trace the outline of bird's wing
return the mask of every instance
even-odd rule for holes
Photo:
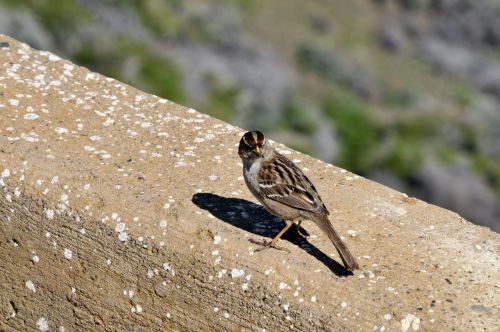
[[[329,214],[314,186],[311,182],[295,164],[282,155],[278,154],[274,163],[266,164],[262,165],[262,169],[263,175],[259,178],[264,179],[258,183],[262,194],[269,199],[274,200],[286,205],[311,212],[318,213]]]

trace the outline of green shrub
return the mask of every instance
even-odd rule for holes
[[[339,165],[352,171],[362,174],[367,174],[373,165],[373,153],[378,143],[379,136],[379,131],[369,116],[369,112],[367,106],[357,98],[351,95],[343,95],[337,94],[328,98],[323,107],[324,113],[334,121],[341,139],[341,150],[338,161]]]
[[[312,104],[294,93],[288,97],[285,104],[280,125],[286,129],[291,129],[294,131],[302,133],[307,135],[311,135],[315,133],[318,128],[318,124],[312,113],[313,112],[311,108]]]
[[[455,99],[456,101],[461,107],[466,108],[470,107],[473,103],[474,99],[474,94],[472,90],[468,87],[467,86],[462,84],[457,87],[455,91]]]
[[[183,103],[185,99],[181,83],[182,82],[182,78],[177,69],[174,63],[167,58],[154,55],[146,51],[141,57],[140,74],[140,79],[147,87],[149,92],[153,93],[178,103]]]
[[[60,0],[56,1],[46,0],[27,0],[23,1],[13,0],[4,0],[3,3],[12,6],[29,8],[32,13],[37,16],[41,23],[46,28],[55,36],[61,38],[66,34],[70,34],[74,29],[74,27],[80,25],[90,19],[91,15],[89,11],[75,0]]]
[[[237,100],[241,90],[237,87],[232,85],[226,86],[221,85],[214,77],[210,76],[206,78],[210,90],[208,100],[202,108],[203,112],[219,119],[229,122],[232,120],[236,112],[235,111]]]
[[[185,98],[182,86],[182,77],[175,64],[167,57],[154,54],[141,44],[131,42],[122,39],[118,39],[114,42],[113,47],[105,48],[99,48],[100,53],[96,53],[96,48],[91,45],[86,44],[73,55],[73,59],[78,63],[99,72],[103,74],[125,82],[135,81],[140,87],[149,92],[179,103],[183,103]],[[137,77],[132,78],[123,76],[123,67],[128,59],[134,58],[138,63]]]
[[[385,167],[395,174],[404,178],[411,177],[415,172],[423,160],[422,149],[421,145],[416,142],[399,138],[397,138],[390,152],[386,157],[383,163]]]
[[[175,35],[182,24],[182,17],[181,13],[182,5],[182,1],[178,0],[128,0],[135,8],[144,25],[158,35],[166,37],[171,37]]]

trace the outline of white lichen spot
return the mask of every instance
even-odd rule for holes
[[[103,126],[107,127],[114,124],[115,121],[111,118],[108,117],[105,122],[101,123],[103,124]]]
[[[96,150],[93,146],[85,145],[84,148],[86,151],[91,152],[95,151]]]
[[[35,120],[39,118],[39,115],[38,115],[34,113],[28,113],[24,115],[24,119],[29,120]]]
[[[213,238],[213,243],[216,245],[220,243],[222,239],[220,235],[215,235]]]
[[[56,127],[55,130],[55,132],[59,134],[63,134],[68,133],[68,129],[66,128],[60,127]]]
[[[72,251],[70,249],[66,248],[64,250],[64,257],[69,260],[73,259],[72,258]]]
[[[279,289],[283,289],[287,288],[287,284],[284,282],[280,282],[279,287]]]
[[[46,212],[45,210],[47,218],[50,220],[54,218],[54,210],[50,209],[46,209]]]
[[[38,263],[40,259],[39,260],[39,256],[35,255],[34,255],[31,260],[32,260],[33,263]]]
[[[34,284],[31,280],[27,280],[25,284],[27,288],[31,290],[32,292],[36,292],[36,289]]]
[[[410,327],[410,325],[413,330],[413,331],[417,331],[419,329],[420,325],[420,318],[419,318],[412,314],[407,314],[405,318],[401,320],[401,330],[402,332],[406,332]]]
[[[283,304],[283,308],[286,313],[289,309],[289,303],[285,303],[287,304]]]
[[[58,176],[54,176],[51,180],[51,184],[55,184],[58,183],[59,178]]]
[[[355,230],[348,230],[348,232],[347,232],[351,237],[355,237],[359,235],[358,234],[359,232]]]
[[[166,271],[171,271],[172,267],[171,266],[168,262],[164,262],[166,263],[163,263],[163,269]]]
[[[10,172],[9,169],[4,169],[1,174],[2,178],[6,178],[10,176]]]
[[[233,268],[231,272],[232,279],[233,278],[238,278],[243,276],[244,275],[244,271],[236,268]]]
[[[317,301],[317,297],[315,295],[311,296],[311,300],[310,298],[311,302],[315,303]]]
[[[215,175],[210,175],[209,178],[210,181],[215,181],[219,179],[219,177]]]
[[[167,227],[167,221],[165,220],[161,220],[159,223],[159,227],[162,228],[162,229]]]
[[[219,265],[221,262],[221,256],[217,256],[214,262],[215,265]]]
[[[21,136],[22,139],[29,142],[35,142],[39,141],[38,136],[38,135],[34,133],[30,133],[26,134],[27,133],[22,133]],[[47,158],[52,159],[54,159],[53,156],[49,155],[47,155]]]
[[[118,223],[115,227],[115,231],[120,233],[125,231],[126,226],[125,223]],[[114,220],[116,219],[115,217]]]
[[[119,233],[118,237],[121,242],[124,242],[128,240],[128,236],[127,232],[123,232]]]
[[[230,317],[230,314],[227,312],[226,311],[223,315],[226,319]]]
[[[48,57],[49,61],[54,62],[59,61],[60,59],[60,57],[54,54],[50,53],[49,53]]]
[[[140,304],[136,304],[135,308],[137,313],[142,313],[143,311],[143,309],[141,305]]]
[[[225,274],[227,271],[228,270],[224,269],[218,272],[218,278],[222,278]]]
[[[385,320],[390,320],[392,317],[392,315],[390,314],[385,314],[384,317]]]
[[[243,283],[241,286],[242,290],[245,291],[248,289],[248,283]]]
[[[341,306],[344,310],[348,305],[346,302],[342,302],[341,305]]]
[[[15,99],[9,99],[9,101],[8,101],[11,106],[18,106],[19,104],[19,100]]]
[[[49,330],[48,323],[45,317],[41,317],[37,322],[37,326],[40,331],[47,331]]]

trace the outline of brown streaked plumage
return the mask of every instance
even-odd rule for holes
[[[249,131],[243,135],[240,141],[238,153],[243,162],[243,171],[246,184],[252,193],[269,212],[283,219],[287,224],[271,242],[251,240],[255,243],[262,244],[260,250],[271,247],[283,250],[287,250],[276,245],[277,241],[290,227],[295,222],[300,223],[304,220],[310,220],[316,223],[327,235],[337,250],[345,266],[352,270],[359,269],[359,265],[328,219],[329,212],[311,181],[305,175],[293,162],[273,149],[263,134],[259,131]]]

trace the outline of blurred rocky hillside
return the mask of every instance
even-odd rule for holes
[[[0,31],[40,49],[49,50],[91,69],[245,128],[259,128],[275,139],[317,157],[459,213],[471,221],[500,231],[500,1],[496,0],[332,0],[328,1],[200,0],[25,0],[0,0]]]

